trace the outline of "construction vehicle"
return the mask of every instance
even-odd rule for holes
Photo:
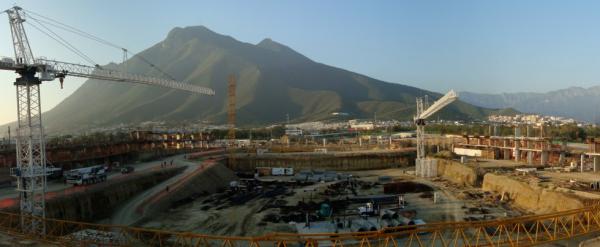
[[[106,181],[107,177],[107,173],[105,167],[101,165],[96,165],[98,166],[94,166],[76,169],[71,170],[65,173],[65,178],[67,183],[75,185],[75,186],[80,185],[84,185],[97,183],[101,182]]]
[[[48,179],[57,179],[61,177],[62,175],[62,168],[58,167],[51,166],[47,166],[46,169],[46,175]]]
[[[46,232],[44,223],[45,213],[45,196],[47,189],[47,172],[44,128],[42,122],[40,84],[58,79],[62,88],[64,80],[68,76],[109,81],[143,84],[207,95],[214,95],[214,91],[209,88],[202,87],[178,81],[138,54],[133,56],[169,78],[167,79],[158,78],[128,73],[126,69],[118,70],[107,69],[97,63],[50,28],[57,28],[123,51],[123,65],[128,61],[128,50],[86,32],[31,11],[25,10],[17,5],[3,12],[7,13],[15,58],[0,59],[0,70],[14,71],[19,76],[14,83],[16,88],[17,104],[16,166],[13,173],[16,179],[20,201],[21,226],[26,233],[44,235]],[[41,58],[34,56],[25,30],[24,23],[28,24],[54,40],[86,61],[90,65],[84,65]],[[98,174],[89,179],[95,180],[105,179],[105,175]],[[80,182],[91,181],[81,176]],[[98,173],[103,169],[99,169],[94,172]]]
[[[358,207],[359,215],[364,216],[374,216],[378,214],[378,209],[377,211],[374,207],[374,205],[372,202],[368,202],[365,206]]]

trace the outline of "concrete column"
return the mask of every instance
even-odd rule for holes
[[[548,151],[542,151],[541,156],[541,164],[542,166],[546,166],[548,162],[549,155]]]
[[[559,158],[559,163],[560,165],[564,165],[565,161],[565,153],[563,152],[561,152]]]
[[[362,138],[359,137],[359,146],[362,147]]]
[[[520,159],[520,142],[516,140],[515,141],[514,153],[515,157],[515,162],[518,162]]]
[[[323,144],[323,147],[327,147],[326,146],[327,141],[326,138],[323,138],[322,140]]]
[[[531,164],[529,165],[533,164],[533,153],[534,155],[533,151],[527,151],[527,160],[528,164]]]
[[[510,151],[511,153],[510,149],[503,149],[504,155],[504,160],[509,160],[510,158]]]
[[[593,168],[594,172],[600,172],[600,157],[596,156],[593,156]]]
[[[584,167],[585,155],[583,154],[582,153],[580,162],[581,172],[584,172]]]

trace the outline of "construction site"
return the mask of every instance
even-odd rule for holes
[[[62,80],[67,76],[99,79],[123,83],[133,82],[209,96],[214,95],[214,90],[173,80],[160,79],[51,60],[34,59],[23,26],[26,12],[17,6],[4,12],[9,16],[16,56],[14,60],[1,60],[0,69],[14,71],[19,75],[15,83],[19,105],[16,135],[0,146],[0,246],[332,246],[600,246],[600,140],[591,138],[585,143],[557,142],[544,135],[543,127],[536,132],[531,126],[514,126],[514,135],[500,137],[491,124],[487,136],[427,134],[427,120],[459,98],[453,90],[429,104],[424,98],[416,98],[415,131],[405,135],[379,134],[357,131],[347,134],[302,135],[297,129],[287,129],[283,136],[270,139],[236,139],[236,75],[229,76],[227,111],[228,130],[226,138],[220,139],[203,130],[133,130],[105,139],[71,139],[46,143],[41,114],[39,90],[42,81]]]

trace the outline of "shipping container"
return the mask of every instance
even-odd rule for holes
[[[294,169],[290,167],[287,168],[286,167],[284,172],[286,176],[293,176],[294,174]]]
[[[271,173],[274,176],[281,176],[285,175],[285,168],[272,168]]]
[[[256,173],[260,176],[270,176],[271,174],[272,169],[269,167],[256,167]]]

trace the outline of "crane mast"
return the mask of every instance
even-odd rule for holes
[[[452,90],[451,90],[443,96],[425,109],[426,106],[424,105],[423,98],[417,98],[416,103],[417,111],[416,109],[415,121],[417,138],[417,155],[415,164],[416,168],[416,175],[428,177],[433,173],[429,167],[431,167],[431,162],[426,159],[425,144],[425,128],[426,122],[425,120],[445,107],[451,103],[458,99],[458,94]]]
[[[22,214],[21,225],[24,231],[31,233],[44,234],[45,230],[44,222],[45,214],[46,170],[45,146],[41,115],[40,88],[41,80],[35,76],[37,71],[34,58],[23,25],[24,20],[19,7],[15,7],[6,11],[8,15],[12,37],[16,64],[19,68],[14,70],[21,76],[15,80],[17,104],[16,157],[17,167],[14,173],[17,178],[17,188],[20,198],[20,209]]]
[[[16,87],[17,104],[16,167],[11,169],[11,175],[16,177],[20,199],[21,227],[25,233],[41,235],[45,234],[45,227],[44,222],[45,214],[46,170],[46,165],[44,131],[42,123],[40,85],[44,81],[51,81],[58,78],[61,84],[66,76],[71,76],[120,82],[128,82],[156,86],[207,95],[215,95],[212,89],[171,80],[127,73],[123,71],[105,69],[98,65],[94,66],[89,66],[38,58],[34,58],[23,24],[25,15],[22,8],[16,6],[5,11],[8,15],[15,56],[15,60],[5,59],[0,60],[0,70],[11,70],[16,72],[19,76],[14,83]]]

